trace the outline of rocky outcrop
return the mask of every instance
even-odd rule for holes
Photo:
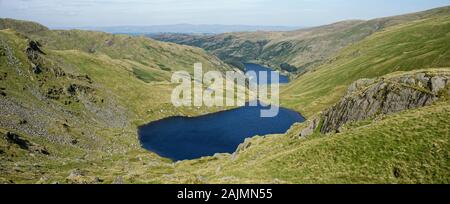
[[[46,55],[41,49],[40,47],[43,46],[37,41],[30,41],[29,44],[29,48],[28,46],[27,51],[32,52],[36,52],[41,54]]]
[[[90,87],[81,85],[79,84],[70,84],[67,89],[67,93],[72,96],[74,96],[78,94],[90,94],[94,92],[94,89]]]
[[[32,40],[28,42],[28,46],[25,51],[26,54],[29,61],[31,65],[31,69],[34,74],[40,74],[44,72],[48,72],[52,73],[55,77],[62,77],[66,76],[66,74],[61,67],[56,66],[54,63],[49,63],[49,61],[43,56],[47,54],[41,49],[42,45],[37,41]]]
[[[22,149],[28,150],[30,145],[32,144],[28,141],[21,138],[16,134],[15,133],[7,132],[5,137],[7,141],[11,144],[15,144],[19,146]]]
[[[373,118],[381,114],[389,114],[398,112],[404,110],[417,108],[429,105],[436,101],[440,98],[449,96],[450,73],[447,69],[440,71],[426,71],[394,76],[378,79],[364,79],[356,81],[349,87],[347,92],[343,98],[334,106],[323,113],[323,124],[321,128],[322,133],[338,132],[343,125],[349,123]]]
[[[22,137],[17,134],[11,132],[7,132],[4,137],[5,140],[11,145],[16,145],[20,148],[27,151],[39,153],[44,155],[48,155],[50,154],[48,150],[44,147],[42,147],[27,140],[22,138]]]
[[[307,122],[308,124],[308,126],[300,132],[300,137],[306,137],[312,135],[316,129],[317,128],[318,128],[320,122],[320,118],[318,117],[315,118]]]
[[[47,98],[51,99],[56,100],[60,99],[62,94],[63,94],[63,90],[62,88],[58,88],[53,86],[53,87],[48,88],[46,95]]]
[[[40,55],[45,55],[45,53],[40,49],[41,45],[39,42],[35,41],[30,41],[28,44],[28,46],[25,51],[25,52],[27,55],[27,57],[32,64],[32,69],[33,73],[38,74],[39,74],[42,72],[43,60]]]
[[[252,138],[246,138],[243,143],[240,144],[237,148],[235,152],[231,155],[231,159],[234,160],[236,160],[241,152],[243,152],[251,147],[253,144],[252,142],[256,137]]]

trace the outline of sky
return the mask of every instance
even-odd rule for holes
[[[283,26],[318,26],[343,20],[356,19],[369,19],[413,12],[438,7],[450,5],[450,0],[0,0],[0,17],[35,21],[50,27],[114,26],[121,26],[125,25],[136,26],[178,24],[205,24]]]

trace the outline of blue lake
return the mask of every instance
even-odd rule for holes
[[[271,84],[272,82],[271,77],[271,73],[273,70],[267,67],[261,65],[249,63],[245,63],[245,71],[255,71],[258,75],[259,77],[259,72],[266,72],[268,77],[267,82],[265,83],[261,83],[261,81],[259,78],[255,79],[251,79],[250,82],[252,82],[260,84]],[[289,83],[289,77],[281,74],[279,76],[279,83],[281,84],[285,84]]]
[[[172,117],[149,123],[149,124],[139,127],[138,132],[139,138],[141,143],[144,148],[163,157],[169,158],[175,161],[183,160],[194,159],[206,156],[211,156],[217,153],[233,153],[239,145],[247,138],[258,135],[277,134],[285,133],[294,123],[306,120],[298,113],[281,107],[277,116],[272,118],[266,118],[260,117],[261,110],[271,108],[260,105],[255,107],[246,105],[246,106],[235,109],[197,117]]]

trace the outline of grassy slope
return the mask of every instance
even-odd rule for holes
[[[113,59],[119,60],[132,64],[134,68],[146,73],[154,75],[157,80],[165,79],[170,81],[170,74],[174,71],[185,70],[191,72],[193,69],[193,63],[202,62],[205,70],[219,70],[223,71],[231,69],[230,67],[215,57],[206,53],[202,49],[170,43],[165,43],[142,37],[133,37],[125,35],[116,35],[100,32],[76,30],[50,30],[39,24],[32,22],[9,19],[0,19],[0,29],[13,29],[23,34],[32,40],[36,40],[50,49],[55,50],[76,50],[88,53],[94,55],[106,55]]]
[[[450,156],[448,152],[450,145],[449,127],[450,119],[450,103],[447,101],[425,108],[407,111],[386,117],[382,120],[376,121],[367,121],[332,137],[316,134],[306,139],[299,139],[297,135],[300,127],[295,127],[286,135],[276,135],[265,138],[260,137],[252,139],[250,147],[240,153],[235,160],[230,156],[218,157],[180,163],[177,167],[197,176],[195,182],[230,183],[372,183],[450,183]],[[185,174],[179,173],[180,177]]]
[[[306,139],[298,139],[298,133],[305,125],[296,125],[287,134],[268,137],[256,137],[248,141],[250,147],[239,153],[237,159],[227,155],[179,163],[176,167],[188,171],[177,172],[178,178],[194,174],[188,181],[195,182],[232,183],[380,183],[450,183],[450,158],[448,153],[450,138],[448,126],[450,119],[450,102],[444,100],[430,107],[406,111],[374,121],[365,121],[352,125],[343,132],[330,137],[317,133]],[[335,103],[342,95],[349,84],[357,79],[379,77],[395,72],[430,68],[449,67],[450,15],[418,20],[391,27],[345,49],[313,72],[301,76],[286,88],[282,94],[282,99],[284,106],[292,107],[309,117]]]
[[[163,43],[142,37],[132,37],[124,35],[114,35],[98,32],[72,30],[68,31],[52,31],[44,33],[39,33],[34,37],[54,49],[61,50],[69,50],[74,49],[87,52],[103,53],[114,59],[130,60],[141,64],[147,67],[155,69],[159,69],[163,71],[192,70],[193,64],[199,62],[203,63],[206,70],[213,70],[221,68],[225,71],[228,67],[216,58],[207,54],[202,50],[197,48],[167,43]]]
[[[343,94],[349,84],[361,78],[372,78],[381,76],[396,71],[405,71],[417,69],[439,67],[450,67],[450,37],[449,33],[450,29],[450,16],[446,16],[415,21],[398,25],[377,33],[358,43],[342,50],[340,53],[315,70],[300,77],[282,91],[283,105],[298,110],[307,116],[311,116],[336,102]]]
[[[89,149],[76,145],[63,145],[51,143],[44,139],[23,134],[24,138],[47,148],[52,154],[48,156],[37,155],[31,156],[29,152],[7,144],[0,140],[0,148],[7,153],[2,155],[0,183],[11,179],[16,182],[67,182],[66,178],[73,169],[82,169],[88,178],[98,176],[106,182],[111,182],[118,176],[122,176],[125,182],[150,183],[287,183],[449,183],[449,133],[448,129],[450,106],[447,100],[429,107],[402,112],[377,121],[366,121],[332,137],[317,134],[307,139],[297,139],[297,134],[303,125],[294,126],[288,134],[250,140],[251,145],[235,158],[225,155],[174,164],[138,148],[133,123],[125,128],[105,129],[89,113],[75,118],[90,124],[78,124],[74,128],[94,127],[97,138],[107,140]],[[310,116],[337,101],[348,83],[363,77],[376,77],[395,71],[448,66],[449,17],[438,17],[430,19],[407,23],[390,28],[348,48],[314,72],[304,75],[286,89],[283,95],[283,103]],[[65,70],[81,74],[88,73],[100,86],[98,90],[100,96],[114,95],[120,105],[129,107],[131,117],[136,124],[145,122],[137,119],[151,120],[182,112],[186,114],[198,114],[198,110],[177,110],[169,108],[165,99],[171,86],[163,82],[144,83],[132,74],[134,65],[149,68],[137,59],[125,59],[119,56],[108,56],[105,51],[90,54],[85,51],[53,49],[45,50],[49,54],[48,58],[59,63]],[[0,36],[12,42],[18,55],[24,50],[26,41],[10,31],[1,31]],[[23,100],[33,96],[21,94],[20,89],[26,78],[8,86],[7,93],[23,96]],[[109,147],[117,150],[110,152],[103,149]],[[9,75],[16,77],[13,70],[8,70]],[[1,128],[0,137],[8,130]],[[83,135],[77,135],[83,144]],[[25,65],[22,70],[30,70]]]
[[[289,63],[298,67],[320,60],[326,53],[333,51],[328,43],[328,38],[335,35],[334,32],[342,31],[362,22],[360,21],[348,21],[315,28],[292,32],[252,32],[228,33],[211,36],[204,36],[168,34],[153,37],[155,39],[200,47],[212,53],[225,61],[234,63],[241,62],[254,62],[267,64],[274,67],[278,67],[283,63]],[[343,43],[349,43],[342,39],[339,39]],[[297,62],[293,62],[293,58],[298,58]]]
[[[346,21],[318,27],[286,32],[255,32],[229,33],[211,36],[163,35],[155,38],[158,39],[201,47],[227,61],[254,61],[277,67],[284,63],[296,66],[300,70],[313,68],[318,65],[343,48],[364,39],[372,34],[387,28],[407,22],[441,16],[447,16],[450,10],[450,7],[444,7],[422,12],[405,15],[376,19],[368,21]]]
[[[118,175],[123,176],[125,182],[132,182],[132,177],[127,170],[130,161],[142,165],[146,161],[148,170],[157,169],[146,176],[157,178],[159,168],[168,173],[173,169],[169,161],[140,148],[136,133],[136,126],[155,120],[175,115],[195,115],[218,111],[217,108],[174,108],[170,102],[170,95],[174,85],[167,82],[173,72],[145,65],[137,58],[126,59],[109,52],[110,47],[92,54],[83,50],[82,43],[78,44],[56,46],[45,40],[51,36],[64,38],[45,29],[41,38],[34,30],[29,33],[24,32],[18,33],[12,30],[0,30],[1,46],[5,45],[13,52],[0,56],[0,72],[2,76],[0,87],[5,89],[6,96],[2,96],[1,101],[9,101],[21,107],[12,110],[12,114],[1,114],[0,121],[10,125],[0,127],[0,159],[1,183],[11,180],[18,183],[51,182],[72,182],[65,179],[74,169],[85,170],[87,183],[96,175],[106,182],[112,182]],[[133,52],[135,44],[146,45],[154,43],[162,49],[173,49],[169,54],[164,51],[152,53],[145,53],[145,56],[175,70],[191,70],[192,65],[185,64],[197,60],[204,63],[209,70],[222,70],[230,68],[220,61],[197,48],[167,44],[144,39],[131,40],[129,48],[120,52]],[[77,102],[64,95],[59,99],[50,99],[43,97],[47,92],[47,88],[56,87],[65,89],[72,83],[88,85],[96,90],[92,95],[103,103],[92,104],[82,100]],[[40,40],[44,51],[47,55],[43,56],[45,63],[43,73],[36,75],[31,72],[31,66],[24,51],[26,49],[28,38]],[[48,150],[49,156],[22,149],[7,142],[5,136],[8,131],[16,133],[22,138]],[[137,69],[142,69],[146,75],[156,76],[157,80],[148,82],[142,81],[132,72]],[[113,37],[108,34],[72,31],[79,34],[82,39],[94,39],[99,35]],[[184,54],[191,59],[180,64],[175,60],[165,63],[166,53],[171,58],[180,58]],[[92,84],[68,76],[88,76],[93,80]],[[14,56],[19,63],[15,66],[8,65],[8,56]],[[67,74],[56,78],[53,72],[58,67]],[[27,130],[44,130],[43,135],[37,135]],[[15,107],[15,106],[2,107],[2,112]],[[75,41],[79,38],[67,37],[66,41]],[[68,100],[72,102],[69,106],[63,104]],[[77,144],[70,144],[73,139],[77,140]],[[27,124],[19,123],[26,118]],[[114,49],[125,48],[120,45]],[[8,75],[3,80],[3,74]],[[62,124],[68,124],[67,128]]]

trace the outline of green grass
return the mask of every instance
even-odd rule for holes
[[[147,83],[154,81],[156,81],[156,79],[154,75],[154,74],[151,73],[141,69],[135,68],[133,68],[133,74],[139,79]]]
[[[450,16],[432,18],[424,20],[415,21],[392,27],[384,31],[375,34],[360,42],[346,48],[333,57],[326,63],[316,69],[298,78],[281,91],[282,105],[292,108],[301,112],[309,117],[323,110],[336,102],[344,93],[348,85],[357,80],[363,78],[372,78],[379,77],[392,72],[429,68],[450,67],[450,35],[448,35],[450,28]]]
[[[230,62],[240,61],[243,62],[252,62],[266,64],[275,68],[280,68],[281,64],[288,64],[297,67],[297,73],[314,68],[318,66],[344,48],[365,39],[373,34],[395,26],[410,22],[432,18],[447,17],[450,10],[450,7],[443,7],[426,11],[404,15],[375,19],[367,21],[352,20],[340,22],[328,25],[285,32],[252,32],[228,33],[211,36],[198,35],[172,34],[157,36],[156,39],[190,45],[200,47],[214,54],[225,61]]]
[[[136,126],[159,119],[176,115],[192,116],[219,111],[221,108],[174,108],[170,102],[170,95],[174,85],[168,82],[173,71],[183,70],[192,71],[193,62],[203,62],[207,70],[225,71],[231,68],[216,58],[197,48],[164,43],[142,38],[83,31],[50,31],[36,24],[21,21],[1,20],[2,28],[13,28],[20,31],[0,30],[0,40],[13,50],[13,54],[21,63],[16,67],[7,65],[7,57],[0,55],[0,74],[7,73],[8,77],[0,82],[0,87],[6,87],[7,99],[21,105],[27,114],[33,114],[28,123],[32,125],[42,121],[48,134],[39,137],[28,133],[20,125],[16,128],[0,127],[0,183],[49,183],[94,182],[97,176],[105,183],[110,183],[120,176],[127,183],[450,183],[449,131],[450,109],[448,98],[431,106],[390,115],[374,121],[364,121],[350,125],[339,134],[328,136],[317,133],[303,140],[298,137],[300,131],[307,124],[295,124],[287,134],[253,138],[248,141],[248,148],[240,151],[236,156],[222,155],[175,163],[142,149],[137,139]],[[389,27],[345,48],[313,71],[301,76],[292,83],[283,88],[281,103],[311,117],[338,101],[350,83],[361,78],[373,78],[402,73],[411,70],[450,67],[449,41],[450,17],[445,13],[421,16],[397,17],[396,22],[388,21]],[[73,83],[91,87],[94,91],[92,96],[105,102],[92,104],[83,99],[68,105],[63,104],[67,100],[74,100],[66,96],[53,100],[43,99],[39,94],[45,94],[50,87],[66,88]],[[41,41],[47,54],[44,58],[47,70],[38,76],[30,72],[31,67],[24,52],[27,46],[27,37]],[[29,141],[45,148],[51,153],[47,156],[27,151],[7,142],[4,138],[7,131],[12,131]],[[24,116],[18,113],[0,115],[0,121],[18,123]],[[78,168],[86,175],[76,181],[68,180],[69,173]],[[52,71],[58,67],[68,74],[63,77],[55,77]],[[280,37],[281,33],[269,33],[269,38],[274,39]],[[78,77],[85,75],[92,79],[92,84]],[[253,39],[259,41],[267,38],[256,35]],[[243,49],[253,50],[247,41]],[[116,124],[123,117],[124,125]],[[70,144],[72,139],[78,140],[77,144]],[[335,24],[333,28],[326,27],[320,29],[337,29]],[[280,50],[283,56],[288,51]]]
[[[38,75],[32,73],[30,65],[24,51],[28,44],[23,35],[11,30],[0,30],[0,41],[11,50],[12,54],[20,63],[15,67],[8,64],[8,56],[0,56],[0,72],[8,75],[6,79],[0,81],[0,87],[6,87],[6,99],[21,105],[23,110],[31,114],[27,125],[40,125],[46,132],[42,138],[24,131],[26,126],[13,125],[17,128],[2,127],[1,131],[3,135],[11,131],[32,142],[47,148],[51,154],[47,156],[36,154],[30,156],[30,152],[20,149],[15,145],[8,144],[4,138],[0,138],[0,149],[6,153],[0,155],[1,183],[7,183],[11,180],[17,183],[34,183],[40,180],[45,183],[58,182],[62,183],[71,182],[65,178],[75,169],[85,170],[87,182],[97,176],[110,183],[120,174],[126,182],[139,182],[134,179],[135,175],[129,175],[128,165],[142,165],[149,170],[155,169],[154,173],[146,173],[146,175],[157,178],[163,172],[173,172],[171,162],[141,148],[137,136],[137,126],[159,119],[176,115],[192,116],[223,110],[219,107],[211,108],[195,108],[187,107],[175,108],[170,101],[170,95],[175,85],[168,83],[172,72],[165,69],[145,65],[132,59],[110,56],[107,51],[95,54],[76,49],[58,49],[44,45],[44,72]],[[98,103],[90,104],[83,100],[77,102],[64,94],[58,99],[53,100],[40,98],[52,87],[61,88],[64,92],[70,84],[77,84],[91,87],[95,91],[85,98],[95,97]],[[227,66],[221,67],[222,62],[198,49],[181,46],[158,43],[188,57],[193,61],[205,61],[206,70],[227,70]],[[178,70],[191,70],[188,60],[179,65],[176,60],[166,63],[162,57],[148,55],[160,64]],[[24,116],[16,112],[11,115],[0,115],[1,121],[11,121],[17,124]],[[53,71],[58,68],[67,74],[61,77],[54,76]],[[135,75],[134,70],[139,70],[139,76],[151,80],[144,82]],[[92,80],[92,84],[77,77],[87,76]],[[78,140],[75,145],[69,143],[74,139]],[[124,121],[124,126],[113,121]],[[64,104],[68,100],[72,101],[70,105]],[[62,124],[69,124],[68,129]],[[143,165],[147,161],[149,166]],[[187,50],[176,50],[179,48]],[[171,63],[177,65],[172,67]]]
[[[306,139],[300,139],[296,136],[299,128],[294,128],[286,135],[276,135],[265,138],[252,138],[250,147],[239,154],[236,160],[229,156],[219,158],[206,158],[202,160],[184,162],[177,164],[177,168],[191,173],[207,182],[218,183],[446,183],[450,182],[450,157],[448,153],[450,146],[450,139],[448,123],[450,122],[450,103],[442,102],[432,106],[415,110],[405,111],[399,114],[388,116],[382,120],[369,122],[363,125],[345,131],[332,137],[316,134]]]

